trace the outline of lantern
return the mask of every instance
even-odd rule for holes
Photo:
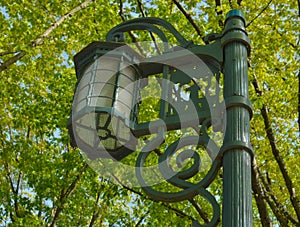
[[[132,152],[136,148],[137,141],[131,132],[131,127],[137,120],[137,104],[140,73],[137,64],[140,60],[141,56],[128,46],[121,43],[107,42],[93,42],[85,48],[74,57],[77,79],[77,83],[73,101],[72,116],[69,120],[68,126],[71,137],[71,145],[79,148],[92,160],[99,158],[110,158],[116,160],[120,160]]]

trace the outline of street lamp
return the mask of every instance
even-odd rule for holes
[[[223,226],[252,226],[251,179],[251,160],[253,153],[249,137],[249,123],[252,113],[251,105],[248,99],[248,67],[247,58],[250,53],[250,43],[245,28],[245,19],[240,11],[232,10],[227,15],[223,33],[208,35],[205,39],[207,45],[197,45],[183,38],[171,24],[158,18],[141,18],[127,21],[111,29],[108,33],[105,42],[93,42],[77,54],[74,58],[78,82],[76,88],[71,117],[68,124],[72,146],[80,148],[89,159],[108,158],[116,161],[120,161],[135,151],[139,139],[146,135],[155,135],[141,150],[136,161],[136,174],[138,181],[148,196],[157,201],[172,202],[188,200],[197,195],[204,197],[213,207],[213,216],[207,226],[216,226],[220,219],[220,207],[207,188],[214,179],[221,167],[223,167],[223,203],[222,222]],[[192,128],[198,135],[183,137],[167,145],[163,153],[159,154],[158,163],[160,173],[167,182],[181,189],[175,192],[161,192],[152,186],[143,170],[147,157],[166,140],[166,132],[187,128]],[[139,109],[142,102],[139,91],[146,86],[150,76],[162,74],[158,79],[161,90],[158,119],[144,122],[140,120]],[[156,34],[164,42],[162,54],[154,56],[145,56],[125,43],[124,33],[135,30],[145,30]],[[190,148],[193,145],[204,147],[212,163],[211,168],[199,183],[191,183],[188,179],[196,175],[199,170],[201,163],[199,154]],[[171,167],[171,159],[175,155],[177,166],[181,166],[186,159],[193,159],[193,164],[180,172]],[[224,132],[224,138],[220,147],[210,138],[208,132],[209,127],[215,132]],[[171,33],[179,43],[179,46],[171,47],[165,34],[160,27]],[[220,92],[220,72],[223,73],[223,101]],[[196,220],[194,226],[201,226]],[[184,147],[188,148],[178,154]]]
[[[132,135],[130,131],[130,126],[136,120],[136,113],[132,112],[137,94],[137,88],[135,81],[140,77],[140,73],[138,69],[134,64],[141,58],[135,51],[125,45],[122,49],[118,48],[125,44],[113,42],[93,42],[76,55],[74,59],[78,80],[78,84],[74,98],[73,115],[72,113],[71,141],[72,145],[80,144],[80,147],[91,159],[112,157],[118,161],[135,150],[136,140]]]

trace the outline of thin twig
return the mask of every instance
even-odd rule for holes
[[[7,173],[6,174],[6,178],[9,182],[14,196],[13,198],[14,202],[15,213],[18,218],[21,218],[19,207],[19,203],[18,198],[20,182],[22,174],[22,173],[20,170],[18,177],[16,189],[14,186],[13,179],[12,179],[8,164],[6,163],[5,162],[4,166]]]
[[[92,227],[99,216],[100,213],[99,212],[98,201],[99,203],[100,195],[102,193],[98,192],[97,193],[95,204],[95,209],[92,216],[91,220],[89,224],[89,227]]]
[[[215,10],[217,14],[217,16],[223,15],[222,4],[222,0],[215,0],[215,4],[216,4]],[[220,17],[219,18],[218,23],[220,27],[223,27],[224,25],[223,19]]]
[[[116,175],[112,174],[112,175],[115,179],[122,187],[123,188],[135,194],[140,196],[141,198],[149,200],[154,202],[158,202],[150,198],[145,196],[145,195],[138,191],[123,184],[122,183]],[[195,219],[191,216],[188,215],[182,211],[171,206],[165,203],[162,203],[160,204],[170,210],[174,211],[178,216],[187,218],[192,221],[195,221]]]
[[[7,55],[14,54],[18,53],[18,51],[5,51],[7,52],[2,52],[0,53],[0,57],[3,56]]]
[[[273,213],[277,219],[281,227],[282,226],[288,226],[288,221],[280,211],[272,199],[271,199],[269,194],[266,188],[264,186],[263,188],[263,194],[265,199],[269,205],[269,206],[273,212]],[[262,180],[261,176],[259,176],[261,180]],[[258,174],[261,175],[261,173]]]
[[[138,49],[140,53],[140,54],[145,55],[145,54],[142,47],[140,46],[138,41],[136,37],[135,37],[131,31],[128,32],[128,33],[131,38],[132,42],[135,43],[135,44]],[[124,1],[120,0],[119,9],[119,15],[121,18],[123,22],[127,21],[127,20],[124,14],[123,9],[123,2]]]
[[[124,1],[120,0],[119,9],[119,15],[121,18],[124,23],[126,20],[126,18],[123,11],[123,2]]]
[[[50,34],[60,25],[66,20],[73,16],[74,14],[83,9],[87,7],[88,5],[92,0],[86,0],[78,6],[74,8],[70,11],[61,17],[54,23],[42,34],[31,43],[31,47],[34,48],[42,44],[44,39],[49,37]],[[5,70],[11,65],[15,63],[26,55],[26,52],[24,51],[19,51],[18,54],[9,59],[0,65],[0,73]]]
[[[178,8],[184,15],[192,25],[196,31],[199,36],[203,39],[204,38],[204,34],[203,33],[200,29],[199,27],[188,12],[184,9],[182,5],[176,0],[172,0],[176,5]]]
[[[136,227],[138,227],[143,221],[150,212],[150,210],[148,210],[139,220],[135,226]]]
[[[152,32],[150,30],[149,34],[150,33],[151,38],[154,43],[156,49],[159,55],[160,53],[161,55],[161,52],[158,45],[157,44],[156,40]],[[139,9],[141,13],[144,18],[146,17],[146,15],[143,8],[142,2],[139,0],[137,0]]]
[[[221,0],[215,0],[216,7],[215,10],[217,14],[218,15],[224,14],[223,13],[222,9],[221,6],[222,8],[222,4]],[[221,10],[218,10],[218,6],[220,9]]]
[[[188,200],[191,202],[191,203],[195,208],[201,217],[204,221],[205,223],[209,223],[210,221],[208,214],[204,211],[196,201],[192,198]]]
[[[51,32],[52,32],[60,25],[66,20],[73,16],[74,14],[87,7],[90,2],[92,2],[92,0],[87,0],[85,1],[61,17],[54,23],[41,35],[35,40],[32,42],[32,46],[34,47],[42,44],[43,40],[49,36]]]
[[[138,5],[139,9],[140,10],[143,17],[146,17],[146,15],[143,9],[143,6],[141,1],[139,0],[137,0]]]
[[[278,200],[277,198],[272,191],[270,184],[271,183],[265,180],[265,179],[259,170],[258,168],[258,170],[259,176],[263,184],[266,191],[264,194],[268,196],[267,199],[270,206],[270,207],[273,206],[272,211],[273,209],[274,214],[276,214],[276,216],[281,218],[283,223],[287,222],[289,220],[294,224],[297,226],[299,226],[299,224],[290,214]],[[270,201],[271,198],[273,202]],[[273,205],[270,204],[272,203]]]
[[[300,138],[300,69],[298,72],[297,78],[298,76],[298,124],[299,136]]]
[[[273,226],[270,217],[265,199],[265,192],[264,192],[262,184],[260,183],[259,176],[259,168],[257,165],[255,158],[254,157],[252,164],[252,188],[254,197],[256,201],[256,205],[257,205],[260,216],[260,219],[262,226],[267,227],[271,227]]]
[[[15,63],[26,55],[27,54],[23,51],[20,52],[16,55],[12,57],[6,61],[1,64],[0,67],[0,73],[5,70],[11,65]]]
[[[50,227],[55,227],[56,225],[56,223],[61,213],[64,208],[65,202],[66,204],[67,200],[69,197],[73,192],[74,191],[77,184],[88,165],[89,164],[85,163],[82,168],[73,181],[66,190],[62,189],[61,192],[59,200],[59,205],[56,207],[54,216],[51,224]]]
[[[233,7],[232,0],[228,0],[229,2],[230,8],[233,9]]]
[[[272,0],[270,0],[266,6],[259,12],[260,13],[256,15],[246,26],[246,28],[250,26],[263,12],[267,9],[272,2]]]

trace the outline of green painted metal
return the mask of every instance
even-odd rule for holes
[[[119,59],[118,67],[115,72],[111,70],[111,76],[116,78],[110,85],[115,87],[114,88],[112,97],[108,97],[111,101],[111,106],[88,106],[88,101],[83,109],[72,111],[72,115],[68,121],[68,128],[71,140],[70,142],[73,147],[80,147],[91,160],[94,160],[98,158],[112,158],[117,161],[122,159],[136,150],[137,141],[132,134],[128,140],[129,141],[122,141],[123,145],[115,143],[115,148],[101,148],[102,141],[117,141],[120,137],[117,138],[112,126],[113,117],[116,125],[122,122],[122,126],[128,128],[128,133],[131,131],[130,126],[135,124],[136,116],[134,111],[131,113],[129,118],[124,117],[124,113],[113,106],[116,101],[117,91],[120,87],[119,81],[120,77],[120,70],[124,61],[131,63],[131,67],[135,70],[136,74],[135,73],[136,80],[140,78],[138,73],[139,71],[135,64],[143,58],[131,48],[123,43],[111,42],[99,42],[97,41],[90,44],[77,54],[76,54],[74,58],[77,79],[76,92],[82,80],[87,83],[85,87],[92,89],[94,81],[85,81],[85,70],[91,65],[104,55],[112,59]],[[76,129],[79,129],[86,130],[86,133],[94,134],[93,137],[98,137],[93,144],[87,142],[82,139]],[[90,116],[94,119],[95,122],[84,125],[84,119]],[[100,124],[100,119],[106,117],[106,123]],[[97,73],[95,69],[94,77],[95,79]],[[139,89],[135,85],[134,90]],[[136,94],[134,94],[134,99],[136,99]],[[73,99],[76,100],[75,94]],[[131,108],[136,109],[133,105]],[[90,97],[86,97],[87,100]]]
[[[110,55],[115,56],[124,55],[125,58],[130,59],[130,61],[137,62],[141,61],[142,57],[138,55],[135,51],[124,43],[114,42],[108,42],[94,41],[88,45],[78,53],[74,56],[74,60],[77,80],[79,82],[83,74],[83,72],[86,68],[86,66],[87,66],[93,62],[98,58],[104,55],[109,53]],[[123,52],[116,52],[118,51],[110,52],[112,51],[118,49],[117,50],[119,49]]]
[[[218,152],[219,148],[215,143],[211,141],[207,133],[207,125],[203,124],[201,128],[201,135],[197,136],[188,136],[174,141],[159,158],[159,170],[163,177],[171,184],[182,189],[181,191],[175,192],[162,192],[151,187],[147,181],[149,177],[143,171],[143,167],[146,160],[150,153],[163,142],[162,139],[165,135],[165,129],[163,125],[158,129],[157,136],[147,143],[139,155],[136,164],[136,174],[140,184],[148,196],[154,200],[168,202],[177,202],[190,199],[197,195],[201,196],[209,202],[213,209],[213,215],[209,223],[202,225],[196,220],[192,222],[194,226],[208,226],[206,227],[216,226],[220,220],[220,207],[213,195],[206,189],[215,178],[221,166],[221,159],[215,158],[215,156]],[[193,158],[195,163],[188,169],[180,172],[176,172],[169,166],[169,157],[170,157],[183,147],[188,145],[203,145],[207,149],[209,154],[214,161],[209,171],[201,181],[197,183],[192,183],[187,180],[197,174],[201,159],[198,153],[194,151],[188,150],[183,151],[178,158],[180,159]]]
[[[147,30],[158,34],[160,38],[164,41],[168,42],[168,40],[164,39],[165,35],[161,35],[162,31],[155,26],[152,25],[158,25],[168,30],[176,39],[180,44],[181,46],[186,47],[193,42],[187,40],[168,22],[159,18],[148,17],[146,18],[138,18],[127,21],[122,23],[118,25],[113,28],[107,33],[106,40],[111,41],[116,41],[117,38],[121,36],[122,37],[121,42],[125,41],[123,33],[125,32],[123,31],[142,30]]]
[[[252,114],[251,105],[248,99],[248,67],[247,58],[250,53],[250,43],[245,30],[245,22],[241,12],[236,10],[228,13],[225,26],[224,34],[221,40],[224,50],[224,97],[226,105],[226,127],[224,143],[221,149],[223,157],[223,200],[222,225],[225,227],[248,227],[253,225],[252,216],[251,176],[251,160],[253,153],[250,143],[250,126],[249,122]]]
[[[252,114],[252,108],[248,96],[248,79],[247,72],[248,68],[247,57],[251,54],[250,42],[245,29],[245,20],[240,10],[232,10],[227,15],[224,32],[220,34],[210,34],[205,39],[206,45],[197,45],[185,39],[170,23],[158,18],[139,18],[124,22],[110,30],[106,37],[107,42],[95,42],[92,47],[84,49],[81,53],[75,57],[76,72],[79,81],[86,65],[90,64],[94,58],[103,55],[109,50],[125,45],[124,32],[136,30],[146,30],[157,34],[164,43],[163,54],[143,59],[130,49],[125,53],[128,58],[133,54],[137,58],[132,60],[140,74],[139,78],[144,78],[161,73],[163,80],[159,119],[154,121],[139,123],[136,118],[138,114],[138,104],[134,108],[134,113],[127,124],[136,138],[151,134],[157,135],[147,142],[140,153],[136,162],[136,174],[139,182],[148,196],[157,201],[172,202],[187,200],[199,195],[206,199],[211,205],[213,209],[213,215],[210,221],[206,226],[216,226],[220,220],[220,207],[215,198],[207,189],[223,164],[223,202],[222,221],[224,227],[237,227],[252,226],[251,181],[251,161],[253,153],[249,137],[249,124]],[[207,100],[198,96],[200,88],[196,84],[192,86],[193,81],[188,75],[187,71],[175,70],[168,66],[174,62],[189,66],[188,58],[193,55],[201,59],[210,69],[213,73],[218,83],[223,69],[224,79],[224,93],[225,105],[224,116],[214,116],[214,108],[221,108],[218,88],[212,104],[213,108],[209,108]],[[164,179],[171,184],[181,189],[176,192],[162,192],[150,186],[148,182],[148,176],[142,171],[149,154],[162,144],[168,131],[190,127],[196,130],[199,136],[188,136],[177,140],[170,144],[159,158],[159,166],[158,170]],[[177,156],[178,166],[186,159],[193,159],[193,165],[179,173],[170,168],[169,157],[176,155],[181,148],[188,145],[203,146],[212,161],[212,165],[204,178],[197,183],[187,181],[198,173],[201,161],[200,155],[195,151],[186,149]],[[184,86],[189,86],[191,103],[186,105],[187,113],[179,115],[171,105],[166,100],[170,99],[168,91],[170,83],[177,84],[179,89]],[[214,125],[214,131],[221,131],[225,123],[225,136],[222,147],[218,147],[208,134],[208,129]],[[164,33],[159,27],[166,29],[173,35],[179,43],[178,47],[170,47]],[[120,118],[122,114],[106,108],[98,107],[91,111],[102,111]],[[121,159],[133,151],[118,151],[117,160]],[[189,112],[192,105],[196,106],[197,116],[191,116]],[[193,226],[203,226],[198,221],[194,221]],[[218,125],[214,123],[218,118],[223,119]],[[198,125],[194,126],[196,120]]]

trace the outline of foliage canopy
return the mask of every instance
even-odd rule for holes
[[[170,22],[188,39],[203,45],[202,38],[209,33],[222,31],[225,14],[232,8],[242,9],[246,17],[248,33],[252,43],[251,66],[249,71],[250,97],[253,106],[254,114],[251,124],[251,138],[255,153],[255,161],[253,165],[253,213],[255,226],[271,226],[276,223],[282,226],[300,225],[300,183],[298,175],[300,168],[299,114],[300,64],[300,32],[299,28],[300,10],[299,1],[275,0],[248,1],[244,0],[213,1],[143,0],[108,0],[63,1],[51,0],[42,1],[14,0],[2,0],[0,4],[0,88],[0,134],[0,225],[23,226],[136,226],[140,225],[157,226],[189,226],[192,219],[197,218],[203,223],[209,221],[211,211],[205,209],[205,205],[181,203],[177,204],[156,203],[147,198],[140,189],[112,184],[98,176],[85,162],[78,152],[70,147],[66,124],[71,108],[73,91],[76,81],[72,56],[94,40],[104,40],[106,32],[117,24],[132,18],[148,16],[162,18]],[[215,196],[221,197],[221,179],[217,179],[211,188]],[[151,104],[155,110],[155,103]]]

